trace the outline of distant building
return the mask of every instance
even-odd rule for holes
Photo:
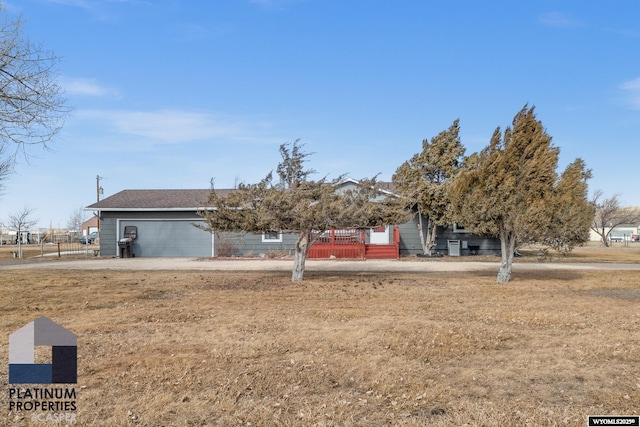
[[[640,235],[640,224],[623,224],[616,226],[612,231],[610,227],[605,227],[604,233],[609,233],[608,240],[611,241],[631,241],[636,240],[638,235]],[[602,237],[596,232],[592,229],[590,232],[590,240],[596,242],[602,242]]]
[[[97,216],[93,216],[93,217],[83,223],[81,227],[81,233],[83,236],[89,234],[93,232],[98,232],[99,227],[98,224],[98,218]]]

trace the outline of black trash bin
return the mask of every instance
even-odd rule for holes
[[[120,252],[120,258],[130,258],[134,256],[132,251],[133,239],[131,238],[123,238],[119,240],[118,244]]]
[[[135,257],[135,254],[133,252],[133,243],[137,236],[137,226],[125,226],[123,236],[118,242],[120,258],[128,258]]]

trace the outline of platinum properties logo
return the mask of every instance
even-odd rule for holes
[[[77,384],[77,335],[43,316],[17,330],[9,336],[9,384]],[[31,420],[36,421],[75,422],[76,396],[75,388],[63,387],[9,387],[9,410],[14,412],[25,411],[31,412]],[[51,363],[35,363],[35,350],[37,346],[51,347]]]

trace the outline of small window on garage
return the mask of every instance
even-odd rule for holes
[[[262,236],[262,242],[265,243],[278,243],[282,242],[282,233],[276,232],[277,231],[273,231],[271,232],[263,233]]]

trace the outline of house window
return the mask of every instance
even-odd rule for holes
[[[457,223],[453,223],[453,232],[456,233],[466,233],[468,232],[465,228],[464,226],[460,225]]]
[[[280,243],[283,241],[282,238],[282,233],[277,232],[273,231],[273,232],[262,233],[262,242],[265,243]]]

